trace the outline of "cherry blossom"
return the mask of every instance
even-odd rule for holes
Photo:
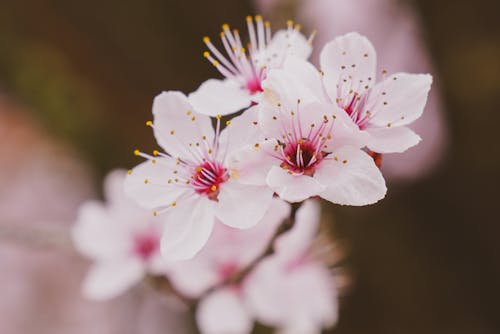
[[[277,327],[285,333],[321,333],[321,329],[333,326],[338,318],[337,291],[329,270],[324,264],[315,257],[311,247],[318,230],[320,218],[320,204],[314,200],[307,200],[297,211],[295,223],[292,229],[278,238],[274,247],[275,253],[262,261],[248,277],[245,286],[245,293],[247,304],[251,311],[259,321],[269,326]]]
[[[93,261],[92,265],[83,283],[83,293],[85,297],[98,300],[105,300],[117,296],[140,281],[146,273],[163,274],[165,268],[160,255],[160,249],[161,223],[154,219],[149,212],[140,208],[126,197],[123,191],[123,183],[127,172],[118,170],[110,173],[105,181],[105,191],[106,203],[91,201],[84,203],[80,208],[77,221],[72,232],[74,244],[78,251]]]
[[[138,151],[134,152],[148,160],[135,168],[126,179],[125,191],[142,206],[154,210],[155,215],[165,213],[164,218],[166,223],[165,232],[162,237],[161,248],[163,256],[168,259],[187,259],[193,257],[209,239],[216,217],[228,226],[240,228],[249,228],[261,220],[271,203],[273,192],[265,185],[252,185],[240,183],[246,179],[238,168],[228,168],[227,157],[233,152],[261,139],[261,134],[256,125],[257,114],[251,112],[247,112],[227,122],[227,127],[221,131],[220,116],[216,117],[216,130],[212,126],[210,117],[197,113],[183,93],[170,91],[161,94],[155,98],[153,106],[154,122],[147,122],[153,129],[157,141],[166,153],[155,151],[150,155]]]
[[[294,82],[294,77],[287,68],[272,70],[263,84],[264,90],[264,97],[261,103],[253,108],[259,115],[258,123],[266,139],[256,143],[252,146],[243,148],[231,155],[231,166],[244,172],[246,177],[244,182],[251,184],[266,184],[283,199],[292,202],[299,202],[316,195],[335,203],[347,205],[365,205],[374,203],[384,197],[386,192],[385,180],[369,155],[360,149],[363,145],[363,139],[357,127],[343,110],[335,105],[317,102],[310,89],[299,83]],[[286,63],[292,63],[292,57]]]
[[[287,29],[280,30],[272,35],[269,21],[263,21],[262,16],[258,15],[253,18],[249,15],[246,20],[248,28],[249,40],[248,48],[246,50],[237,30],[232,31],[227,23],[222,26],[221,39],[226,56],[216,48],[207,36],[203,40],[208,49],[204,55],[226,79],[221,80],[217,79],[209,79],[202,84],[197,91],[189,94],[189,100],[198,112],[213,116],[217,114],[225,115],[233,113],[250,106],[253,102],[258,101],[262,89],[261,85],[266,76],[268,70],[281,67],[287,56],[292,55],[304,59],[308,58],[312,50],[311,44],[314,34],[307,39],[300,33],[300,25],[294,25],[292,21],[287,22]]]
[[[229,280],[236,274],[248,267],[255,259],[263,253],[270,242],[278,227],[290,214],[290,205],[278,199],[274,199],[271,206],[259,224],[251,228],[244,230],[237,229],[221,224],[216,224],[213,234],[207,244],[193,259],[171,263],[168,270],[168,276],[174,288],[184,295],[193,298],[198,298],[203,296],[197,310],[196,318],[199,327],[204,334],[217,333],[249,333],[253,326],[253,315],[248,309],[242,287],[246,281],[235,283],[227,284],[214,290],[214,288]]]

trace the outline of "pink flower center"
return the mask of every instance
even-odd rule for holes
[[[223,279],[221,280],[225,280],[229,279],[239,271],[238,265],[234,263],[230,262],[229,263],[225,263],[219,266],[218,270],[219,276]]]
[[[339,106],[348,114],[358,127],[362,130],[366,128],[367,124],[370,119],[372,115],[370,111],[365,109],[366,100],[367,98],[367,94],[362,94],[361,97],[358,93],[354,93],[350,99],[348,104]]]
[[[133,250],[134,254],[144,261],[149,260],[152,256],[159,248],[159,238],[157,234],[152,231],[145,232],[139,233],[134,236],[134,243]]]
[[[196,167],[194,174],[192,177],[191,185],[195,188],[195,191],[199,194],[203,194],[207,196],[212,200],[217,201],[217,197],[220,191],[220,185],[226,181],[229,177],[227,169],[217,162],[204,162],[204,163]]]
[[[260,79],[256,77],[254,77],[247,82],[246,87],[247,89],[252,95],[259,92],[262,92],[263,90],[262,88]]]
[[[290,171],[296,174],[301,174],[311,176],[314,174],[315,168],[323,158],[323,153],[318,149],[317,145],[308,139],[302,139],[295,142],[291,142],[283,145],[283,151],[284,159],[281,165],[281,167]]]

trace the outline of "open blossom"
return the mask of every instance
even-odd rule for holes
[[[279,328],[286,333],[321,333],[322,328],[334,326],[338,316],[337,291],[329,270],[320,260],[316,259],[311,247],[318,231],[320,216],[320,204],[314,200],[307,200],[297,211],[295,224],[292,229],[278,238],[275,244],[275,253],[262,261],[248,277],[245,287],[245,296],[250,309],[259,321],[267,325]]]
[[[117,296],[141,280],[146,273],[160,274],[164,273],[164,266],[160,254],[161,223],[152,217],[150,213],[140,208],[126,197],[123,191],[123,185],[126,171],[114,171],[105,179],[105,188],[106,204],[95,201],[90,201],[82,205],[79,212],[78,219],[72,233],[74,244],[78,251],[93,261],[92,266],[83,283],[83,294],[89,299],[104,300]]]
[[[222,224],[216,224],[213,234],[205,247],[193,259],[171,263],[168,270],[168,276],[173,286],[183,295],[193,298],[198,298],[211,289],[224,282],[243,270],[265,251],[278,227],[288,216],[290,212],[290,205],[278,199],[274,199],[271,206],[259,224],[246,230],[235,229]],[[218,288],[203,297],[197,309],[196,319],[203,334],[220,333],[242,334],[250,332],[253,326],[253,316],[249,311],[242,290],[244,281]]]
[[[221,38],[224,49],[227,55],[225,56],[213,45],[208,37],[203,38],[205,43],[209,50],[203,54],[217,69],[226,78],[222,80],[216,79],[209,79],[202,84],[197,91],[189,94],[189,100],[198,112],[213,116],[218,114],[225,115],[236,112],[251,105],[253,101],[258,101],[262,89],[261,85],[266,76],[268,70],[281,67],[287,56],[292,55],[304,59],[308,58],[312,50],[311,43],[313,35],[307,40],[300,32],[300,25],[293,25],[293,21],[288,21],[288,28],[278,31],[272,36],[269,21],[264,21],[259,15],[254,18],[247,16],[247,22],[249,37],[248,47],[246,50],[237,30],[231,31],[227,23],[222,26]]]
[[[420,137],[406,126],[421,116],[425,106],[432,81],[432,76],[425,74],[419,74],[397,73],[386,77],[380,82],[376,84],[376,54],[374,48],[368,39],[356,33],[350,33],[336,38],[324,47],[320,55],[321,72],[316,71],[310,63],[296,59],[290,59],[285,64],[283,74],[275,74],[284,76],[276,81],[291,80],[299,86],[298,90],[303,91],[307,98],[341,108],[348,115],[363,137],[364,145],[374,152],[383,153],[402,152],[415,145],[420,141]]]
[[[264,97],[261,103],[250,110],[259,113],[258,123],[266,138],[233,154],[230,159],[232,168],[243,169],[241,165],[254,167],[246,170],[246,182],[253,184],[266,184],[283,199],[292,202],[299,202],[315,195],[335,203],[347,205],[365,205],[374,203],[384,197],[386,192],[385,182],[373,159],[362,150],[362,139],[357,128],[344,111],[335,105],[322,104],[307,97],[309,90],[301,85],[295,85],[292,76],[287,70],[271,70],[264,84]]]
[[[167,259],[187,259],[193,257],[205,244],[209,238],[216,218],[229,226],[240,228],[249,228],[261,220],[272,201],[273,192],[264,185],[252,185],[240,183],[246,179],[238,169],[228,169],[227,157],[234,151],[259,139],[261,135],[256,125],[256,114],[248,112],[232,119],[224,130],[220,131],[220,117],[216,117],[217,123],[215,131],[212,126],[210,117],[197,113],[182,92],[163,92],[155,98],[153,106],[154,122],[147,122],[153,127],[156,140],[166,153],[154,151],[152,156],[136,151],[136,154],[149,159],[135,168],[126,179],[125,191],[143,207],[155,210],[155,214],[165,212],[166,225],[161,244],[162,255]]]

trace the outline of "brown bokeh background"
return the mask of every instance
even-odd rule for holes
[[[348,266],[353,275],[352,289],[342,299],[340,320],[333,333],[423,334],[500,333],[500,227],[498,215],[500,158],[499,148],[500,48],[499,2],[492,0],[461,1],[455,0],[421,0],[412,2],[420,13],[426,39],[437,69],[434,75],[441,84],[451,139],[444,161],[434,173],[416,182],[390,185],[387,199],[375,206],[360,208],[332,207],[336,216],[335,229],[349,247]],[[250,1],[221,0],[217,1],[115,1],[3,0],[0,4],[0,93],[26,107],[24,112],[93,166],[97,181],[111,168],[132,166],[139,161],[132,154],[133,148],[154,149],[154,140],[145,124],[150,117],[152,97],[162,90],[192,91],[205,79],[216,74],[203,57],[202,35],[217,35],[221,22],[242,26],[245,15],[255,12]]]

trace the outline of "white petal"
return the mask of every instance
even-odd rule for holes
[[[316,96],[318,100],[326,102],[326,97],[324,94],[322,79],[320,72],[309,62],[303,59],[298,58],[293,56],[288,56],[283,66],[283,70],[291,75],[295,80],[303,85],[305,89],[310,90],[311,94]]]
[[[169,205],[183,195],[194,191],[174,181],[179,176],[173,172],[182,166],[177,166],[174,159],[161,157],[157,159],[155,164],[150,161],[146,161],[137,166],[133,169],[131,174],[126,177],[124,185],[124,189],[127,195],[145,208],[152,209],[168,206]],[[171,182],[167,182],[170,178]]]
[[[271,169],[267,177],[267,184],[283,199],[290,202],[300,202],[312,196],[318,195],[326,188],[316,181],[313,177],[302,175],[289,174],[288,172],[280,167],[274,166]]]
[[[305,323],[310,325],[306,327],[313,327],[319,332],[321,328],[330,326],[337,320],[337,310],[336,293],[331,283],[331,278],[328,270],[318,264],[311,262],[302,263],[294,267],[275,256],[273,256],[261,262],[247,280],[245,286],[245,296],[251,310],[259,321],[270,326],[287,329],[299,326],[303,328]]]
[[[397,73],[387,78],[383,81],[375,86],[371,92],[369,100],[365,108],[371,110],[373,117],[370,119],[369,124],[383,127],[390,127],[409,124],[421,116],[427,101],[428,94],[432,83],[432,76],[428,74],[419,74]]]
[[[188,145],[203,141],[205,135],[207,143],[212,144],[214,135],[214,131],[212,126],[210,117],[197,113],[184,94],[176,91],[168,91],[156,96],[153,103],[154,125],[154,132],[156,139],[159,144],[166,152],[175,157],[183,157],[188,159],[192,159]]]
[[[168,273],[167,274],[172,285],[180,292],[184,295],[193,298],[198,298],[206,291],[220,282],[221,280],[219,273],[210,256],[206,256],[204,248],[197,256],[192,259],[183,261],[175,261],[169,265]]]
[[[335,151],[331,154],[330,159],[326,159],[321,162],[316,170],[314,177],[327,188],[318,195],[331,202],[344,205],[354,205],[358,206],[372,204],[383,198],[386,192],[386,188],[384,179],[379,170],[370,156],[359,149],[351,147],[345,147]],[[334,157],[338,158],[335,161]]]
[[[305,253],[310,246],[318,231],[320,220],[320,213],[321,209],[318,200],[310,199],[305,201],[297,211],[295,218],[295,222],[291,230],[279,237],[276,241],[275,246],[276,252],[280,253],[280,255],[287,257],[300,257],[300,255]]]
[[[324,73],[324,81],[326,90],[332,101],[339,97],[337,86],[341,80],[345,80],[350,81],[343,85],[361,93],[365,90],[365,86],[371,87],[375,83],[376,75],[376,53],[374,47],[367,38],[356,33],[350,33],[336,38],[332,41],[326,44],[320,55],[320,60],[321,68]]]
[[[218,198],[218,202],[216,206],[216,216],[225,224],[232,227],[243,229],[249,228],[255,225],[261,220],[271,204],[273,192],[268,186],[258,186],[241,184],[235,181],[229,181],[222,184]]]
[[[258,125],[258,113],[255,106],[244,112],[240,115],[232,118],[227,126],[221,133],[219,141],[222,148],[228,155],[248,145],[253,145],[263,140],[263,134]]]
[[[117,169],[110,172],[106,177],[104,181],[104,194],[107,201],[114,204],[120,206],[129,204],[130,200],[125,194],[124,189],[124,183],[126,176],[126,171]]]
[[[93,265],[84,280],[82,288],[83,295],[87,298],[94,300],[106,300],[118,296],[140,281],[144,274],[144,268],[140,261],[132,258],[115,261],[104,262]]]
[[[250,333],[253,327],[253,321],[237,293],[237,291],[230,288],[226,288],[215,291],[203,299],[199,305],[196,314],[196,320],[202,334],[245,334]]]
[[[166,223],[161,242],[161,252],[163,257],[168,260],[185,260],[194,257],[203,247],[207,242],[211,234],[214,222],[214,202],[204,197],[194,196],[191,198],[184,200],[164,216]]]
[[[100,203],[95,201],[90,201],[83,204],[79,209],[77,221],[72,230],[72,236],[73,242],[78,251],[87,256],[93,259],[113,259],[127,253],[129,247],[129,235],[127,230],[119,227],[121,226],[114,221],[107,208]]]
[[[393,153],[397,152],[400,153],[418,144],[421,140],[420,136],[419,136],[410,129],[404,126],[398,127],[370,128],[366,129],[370,136],[367,145],[370,150],[380,153]]]
[[[226,115],[234,113],[249,106],[251,102],[251,96],[248,91],[232,80],[224,79],[226,80],[210,79],[202,84],[197,90],[189,95],[189,101],[197,112],[211,116],[216,116],[217,114]]]
[[[228,164],[232,179],[244,184],[255,185],[266,185],[266,178],[268,173],[272,166],[280,162],[272,156],[275,144],[275,141],[270,140],[253,144],[236,151],[228,157]]]

